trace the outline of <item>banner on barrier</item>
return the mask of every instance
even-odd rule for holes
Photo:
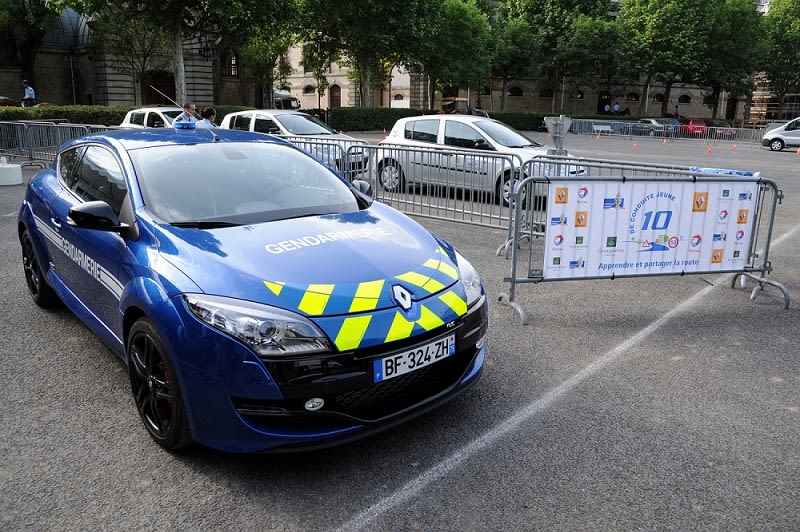
[[[740,270],[747,265],[754,228],[758,186],[756,182],[738,181],[725,182],[657,181],[603,181],[587,184],[562,182],[549,185],[543,272],[543,279],[631,276]]]

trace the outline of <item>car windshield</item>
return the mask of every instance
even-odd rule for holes
[[[530,139],[521,133],[503,123],[491,120],[474,121],[474,125],[497,143],[502,146],[510,148],[541,147],[542,145]]]
[[[174,120],[174,119],[182,113],[182,110],[169,110],[167,111],[163,111],[163,114],[167,119],[170,125]]]
[[[680,124],[679,120],[672,118],[659,118],[661,119],[656,119],[657,122],[664,125],[680,125]]]
[[[337,132],[313,116],[304,114],[280,114],[275,117],[289,133],[291,135],[330,135],[335,134]]]
[[[348,185],[323,165],[292,146],[267,143],[233,143],[224,142],[215,144],[172,145],[136,149],[130,151],[146,208],[159,219],[172,224],[205,228],[258,223],[275,220],[355,211],[360,207],[354,194]]]
[[[710,126],[719,127],[723,127],[728,128],[732,127],[730,125],[727,121],[719,119],[712,119],[707,121]]]

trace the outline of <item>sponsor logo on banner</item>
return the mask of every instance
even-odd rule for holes
[[[575,227],[586,228],[588,225],[589,211],[575,211]]]
[[[739,194],[738,199],[741,201],[748,201],[752,200],[752,192],[748,190],[748,191],[740,193]]]
[[[702,236],[698,234],[694,234],[690,240],[690,248],[695,248],[699,247],[702,243]]]
[[[577,195],[578,197],[578,203],[587,203],[586,198],[587,198],[589,193],[589,189],[585,186],[583,186],[578,189]]]
[[[726,222],[729,215],[729,214],[728,210],[724,209],[719,212],[718,217],[718,221],[721,222]]]
[[[604,198],[603,207],[605,209],[613,209],[620,210],[624,208],[624,198],[618,194],[612,198]]]
[[[721,192],[721,199],[730,199],[731,192],[730,189],[723,189]]]
[[[572,269],[583,269],[585,266],[585,260],[581,258],[579,258],[575,260],[571,260],[569,263],[569,268]]]
[[[737,213],[737,224],[746,224],[748,223],[749,213],[749,209],[739,209]]]
[[[716,242],[725,242],[727,239],[727,235],[724,231],[719,233],[715,233],[713,236],[713,241]]]
[[[557,257],[553,257],[553,259],[552,264],[555,266],[560,266],[561,258],[560,256],[555,256]]]
[[[745,232],[742,230],[738,230],[735,235],[736,241],[740,241],[745,236]]]
[[[553,226],[567,225],[567,218],[565,214],[561,214],[560,216],[551,217],[551,220],[550,225]]]
[[[708,192],[694,192],[693,206],[692,211],[695,212],[706,212],[708,204]]]
[[[558,234],[553,238],[553,242],[555,246],[561,246],[565,240],[562,234]]]
[[[713,248],[711,253],[710,262],[713,264],[719,264],[722,262],[723,254],[723,249],[719,248]]]
[[[564,204],[568,203],[569,193],[569,189],[566,187],[556,187],[555,192],[555,204]]]
[[[577,236],[576,235],[575,244],[577,246],[582,246],[584,243],[584,237],[581,235]]]

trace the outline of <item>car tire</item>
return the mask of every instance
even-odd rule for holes
[[[403,171],[399,163],[394,160],[386,160],[378,164],[378,179],[383,189],[388,192],[399,192],[404,190],[405,186],[405,179]]]
[[[22,249],[23,266],[25,278],[29,293],[36,304],[43,308],[48,308],[59,306],[61,302],[57,295],[47,282],[44,274],[42,270],[31,238],[27,229],[25,229],[20,238]]]
[[[134,400],[142,421],[151,437],[162,447],[168,450],[175,451],[189,446],[193,443],[189,427],[185,406],[175,370],[160,335],[148,318],[140,318],[133,325],[128,333],[127,349],[129,373]]]
[[[784,142],[780,139],[774,139],[769,142],[769,146],[771,151],[782,151],[784,147]]]
[[[505,207],[510,207],[511,181],[511,172],[506,171],[496,184],[496,196],[501,205]],[[524,208],[526,201],[525,203],[526,196],[525,191],[523,189],[522,199]]]

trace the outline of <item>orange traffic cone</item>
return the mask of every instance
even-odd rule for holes
[[[634,141],[632,144],[632,147],[633,151],[637,151],[638,149],[638,142]]]
[[[737,150],[737,145],[734,143],[732,147],[732,150],[735,151]]]
[[[712,145],[710,144],[708,144],[706,150],[707,154],[709,155],[713,154],[714,149]]]

